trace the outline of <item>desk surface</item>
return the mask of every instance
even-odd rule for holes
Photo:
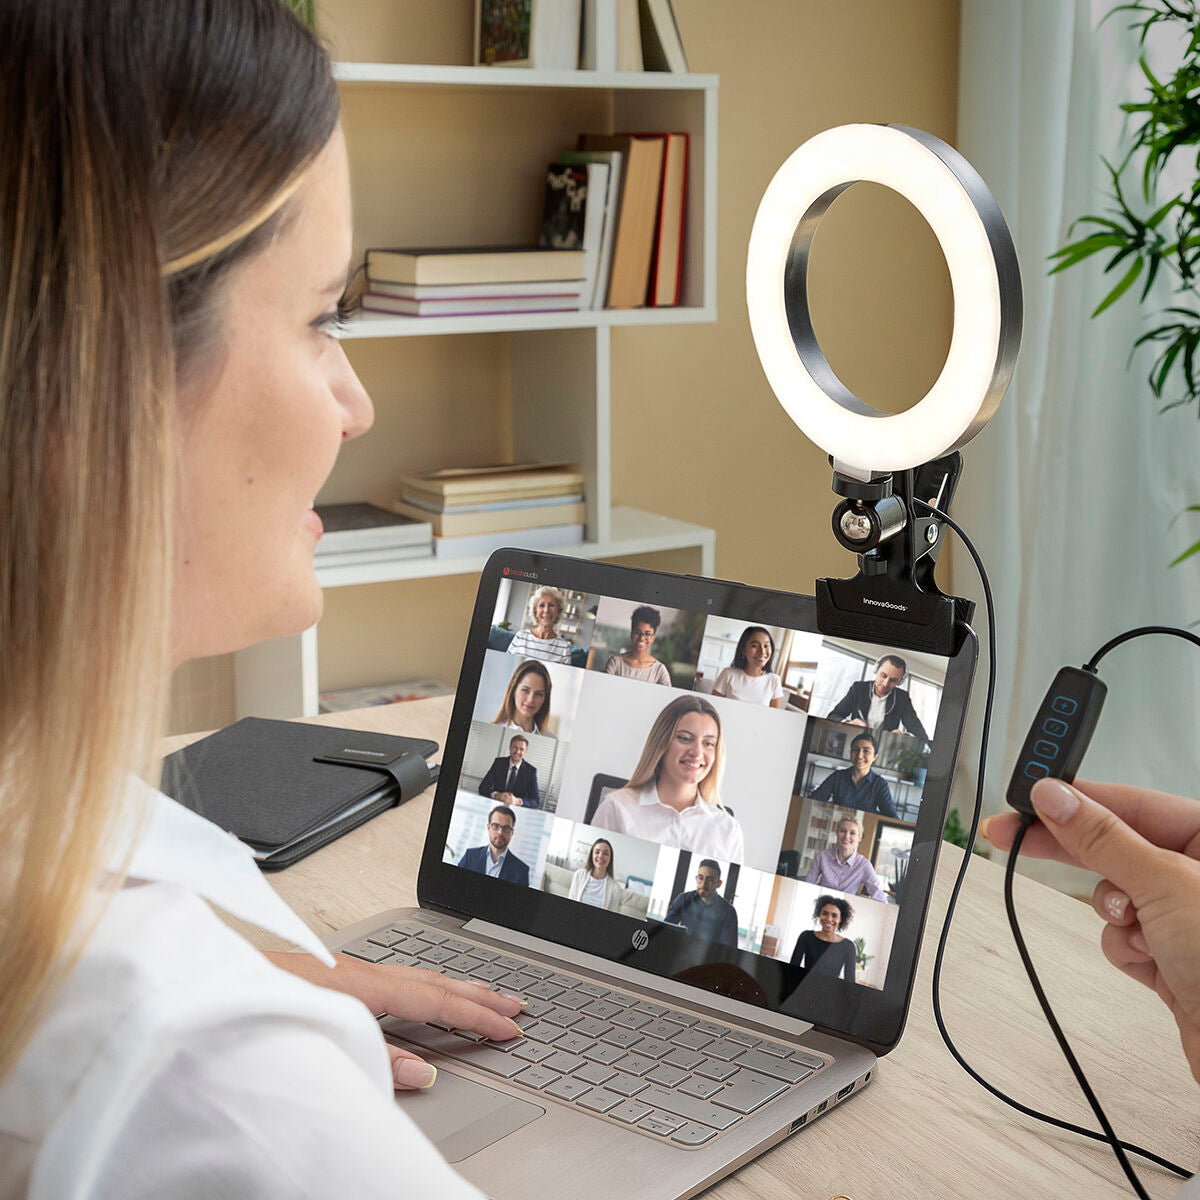
[[[882,1061],[874,1082],[853,1101],[754,1161],[706,1195],[824,1200],[841,1193],[856,1200],[929,1200],[943,1197],[1112,1198],[1132,1195],[1109,1149],[1027,1119],[988,1095],[962,1072],[939,1039],[930,1004],[932,961],[960,852],[947,844],[942,852],[907,1029],[896,1050]],[[1200,1091],[1187,1071],[1174,1022],[1155,996],[1109,967],[1098,947],[1101,921],[1088,906],[1018,875],[1015,898],[1027,943],[1054,1009],[1119,1135],[1189,1167],[1200,1164]],[[962,1053],[983,1075],[1014,1098],[1091,1129],[1096,1125],[1041,1015],[1012,944],[1003,908],[1001,868],[977,857],[964,883],[943,974],[943,1014]],[[433,790],[376,818],[292,867],[266,876],[288,903],[322,936],[390,907],[415,905],[415,883]],[[452,698],[438,698],[317,718],[320,723],[433,738],[444,744]],[[1161,1169],[1134,1160],[1145,1187],[1155,1198],[1173,1196],[1179,1181]],[[259,931],[242,929],[263,949],[289,948]],[[171,738],[170,750],[193,739]]]

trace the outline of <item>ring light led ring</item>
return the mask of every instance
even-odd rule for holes
[[[859,124],[830,129],[805,142],[782,164],[763,196],[751,232],[746,271],[747,307],[756,348],[771,387],[794,423],[833,458],[839,470],[868,478],[871,471],[897,471],[916,467],[964,445],[984,427],[1002,398],[1012,374],[1019,346],[1022,315],[1020,276],[1013,241],[997,204],[978,174],[958,152],[930,134],[907,127]],[[815,338],[808,304],[807,271],[812,242],[821,219],[842,190],[861,180],[879,183],[906,198],[930,225],[945,258],[952,286],[953,316],[951,343],[943,368],[929,392],[907,412],[891,415],[878,412],[853,395],[835,375]]]

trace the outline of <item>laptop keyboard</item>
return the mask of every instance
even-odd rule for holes
[[[370,962],[428,968],[456,978],[485,981],[492,989],[518,994],[528,1003],[515,1020],[524,1035],[502,1043],[488,1042],[478,1034],[442,1025],[383,1020],[387,1033],[555,1099],[683,1147],[700,1147],[821,1070],[831,1060],[660,1004],[457,938],[414,921],[390,925],[343,948],[342,952]]]

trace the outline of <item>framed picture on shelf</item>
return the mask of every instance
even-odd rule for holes
[[[575,70],[578,65],[581,0],[475,0],[475,35],[474,60],[477,66],[520,67],[544,70]]]

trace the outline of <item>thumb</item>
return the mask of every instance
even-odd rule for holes
[[[1145,839],[1108,809],[1061,780],[1046,778],[1033,785],[1031,799],[1044,827],[1070,855],[1086,868],[1099,873],[1127,894],[1139,909],[1152,899],[1148,892],[1164,874],[1166,852]]]

